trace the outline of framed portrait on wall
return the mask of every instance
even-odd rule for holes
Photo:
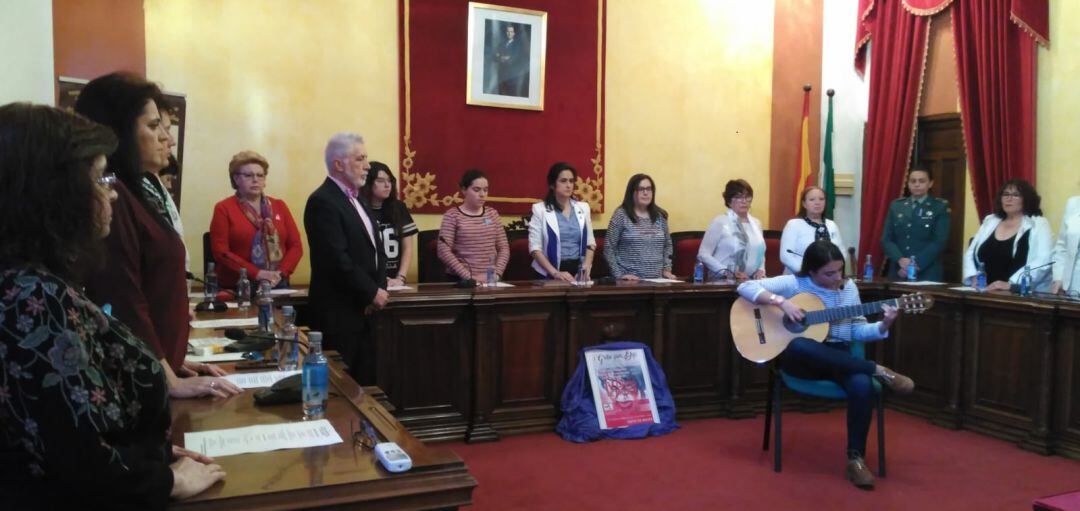
[[[466,104],[473,105],[534,110],[543,110],[547,28],[547,12],[469,2],[468,26]]]

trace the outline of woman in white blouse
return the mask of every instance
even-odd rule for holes
[[[846,248],[843,243],[838,227],[832,220],[824,218],[823,213],[826,207],[826,199],[824,191],[820,187],[812,186],[805,189],[800,198],[800,209],[797,217],[788,221],[782,232],[780,250],[780,258],[785,268],[784,274],[794,274],[799,272],[802,266],[803,252],[813,242],[819,239],[827,239],[837,246],[846,257]]]
[[[1080,294],[1080,258],[1078,258],[1078,249],[1080,249],[1080,196],[1074,196],[1068,200],[1055,245],[1052,258],[1054,262],[1052,269],[1053,274],[1050,292],[1057,294],[1062,292],[1072,295]]]
[[[1042,215],[1041,198],[1031,184],[1022,179],[1013,179],[1004,183],[998,192],[994,212],[984,218],[983,223],[965,252],[962,275],[963,283],[972,286],[980,266],[984,269],[988,291],[1009,291],[1013,285],[1018,285],[1026,267],[1031,269],[1031,279],[1033,290],[1041,292],[1049,291],[1051,281],[1052,235],[1049,222]]]
[[[733,277],[740,282],[749,278],[758,279],[765,277],[765,244],[760,222],[749,214],[753,196],[752,187],[743,179],[727,181],[723,197],[729,212],[717,216],[710,224],[700,245],[698,258],[708,269],[710,279]]]

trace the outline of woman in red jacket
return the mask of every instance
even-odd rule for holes
[[[245,268],[249,277],[255,282],[265,280],[275,287],[288,287],[288,278],[295,269],[303,253],[300,235],[290,211],[284,202],[264,194],[269,164],[263,156],[253,151],[242,151],[234,155],[229,165],[230,184],[237,193],[216,204],[210,228],[212,254],[218,266],[217,271],[220,284],[224,287],[234,287],[241,268]]]

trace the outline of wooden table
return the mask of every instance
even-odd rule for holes
[[[175,509],[223,510],[270,509],[332,509],[361,507],[374,510],[405,509],[453,509],[471,503],[471,494],[477,484],[461,458],[449,449],[425,445],[407,431],[379,401],[381,390],[376,387],[362,388],[344,372],[340,362],[331,362],[331,390],[326,417],[345,441],[335,445],[229,456],[217,458],[228,474],[226,479],[198,496],[172,505]],[[251,388],[244,393],[225,400],[192,399],[172,401],[174,442],[181,443],[186,432],[300,421],[303,415],[300,403],[262,407],[254,405]],[[360,417],[364,417],[376,428],[382,439],[397,442],[413,459],[413,468],[403,474],[390,474],[379,465],[372,451],[354,446],[350,432],[359,429]],[[200,319],[240,316],[236,310],[221,314],[200,314]],[[209,331],[195,331],[192,336],[207,336]]]
[[[729,310],[737,295],[733,285],[624,283],[608,286],[576,287],[553,282],[531,281],[500,289],[458,289],[446,284],[420,284],[410,291],[392,292],[389,307],[375,316],[378,357],[378,385],[385,390],[396,417],[421,439],[494,440],[505,434],[552,430],[558,419],[562,387],[577,367],[579,349],[604,341],[604,327],[614,326],[623,333],[616,338],[638,340],[649,346],[664,370],[681,419],[712,416],[751,417],[764,410],[766,367],[743,360],[734,349],[728,323]],[[923,416],[944,427],[968,429],[1014,442],[1025,449],[1080,458],[1080,320],[1080,302],[1048,297],[1023,298],[1005,293],[974,293],[950,289],[957,285],[919,286],[879,281],[858,284],[865,302],[917,291],[933,295],[938,303],[925,315],[900,317],[886,341],[868,345],[868,356],[916,380],[914,394],[889,398],[890,406]]]

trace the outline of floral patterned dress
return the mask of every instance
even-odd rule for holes
[[[170,420],[166,384],[162,367],[148,347],[118,321],[106,315],[85,296],[58,277],[40,269],[24,267],[0,271],[0,509],[51,508],[153,509],[166,507],[173,482],[169,434]]]

